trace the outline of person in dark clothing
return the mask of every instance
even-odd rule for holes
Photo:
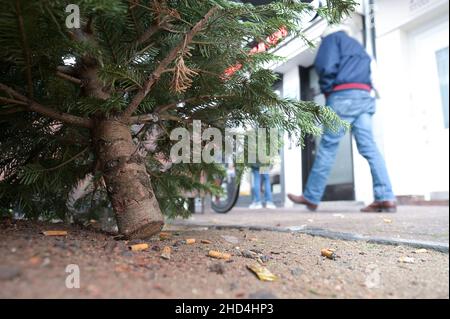
[[[375,112],[375,100],[371,95],[372,88],[371,73],[371,59],[361,44],[356,40],[349,36],[345,29],[334,26],[328,29],[322,37],[322,42],[315,61],[315,68],[319,76],[319,82],[322,93],[326,96],[328,105],[344,120],[350,123],[352,132],[356,140],[359,153],[367,160],[370,166],[372,176],[375,201],[367,207],[360,211],[365,212],[396,212],[395,198],[384,160],[378,149],[373,137],[372,124],[372,117]],[[316,210],[324,192],[330,172],[335,160],[340,140],[346,134],[343,129],[337,134],[330,131],[324,131],[316,157],[305,188],[304,194],[300,197],[289,193],[290,200],[296,203],[306,205],[309,210]]]

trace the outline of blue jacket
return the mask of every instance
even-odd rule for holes
[[[370,67],[371,63],[371,59],[361,44],[356,40],[347,35],[344,31],[339,31],[331,34],[323,38],[315,62],[315,68],[320,78],[319,82],[322,93],[328,94],[331,93],[336,85],[352,83],[361,83],[371,86],[371,72]]]

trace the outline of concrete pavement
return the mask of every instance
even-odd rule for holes
[[[279,208],[275,210],[262,209],[253,211],[246,208],[235,208],[227,214],[218,214],[211,212],[203,214],[195,214],[186,220],[178,219],[170,222],[172,226],[196,226],[244,228],[265,229],[283,231],[294,231],[331,238],[353,240],[362,240],[388,244],[405,244],[420,247],[424,247],[448,252],[449,242],[449,206],[399,206],[398,212],[394,214],[365,214],[358,212],[362,205],[355,202],[330,202],[322,204],[319,210],[313,213],[300,206],[292,208]]]

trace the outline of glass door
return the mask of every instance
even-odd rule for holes
[[[324,196],[322,200],[325,201],[350,200],[355,200],[353,167],[352,146],[352,137],[349,131],[341,140],[335,162],[330,174]],[[302,100],[314,101],[319,104],[325,105],[325,98],[320,92],[318,81],[318,77],[313,67],[306,68],[300,67],[301,95]],[[317,150],[320,143],[320,137],[308,136],[305,141],[305,147],[302,151],[302,169],[303,187],[305,187],[309,173],[311,170]]]

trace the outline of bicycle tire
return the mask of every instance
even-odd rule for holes
[[[216,205],[213,200],[211,203],[211,207],[216,213],[223,214],[228,213],[235,205],[239,197],[240,184],[235,182],[234,178],[232,183],[236,183],[231,197],[227,198],[229,199],[225,205]]]

